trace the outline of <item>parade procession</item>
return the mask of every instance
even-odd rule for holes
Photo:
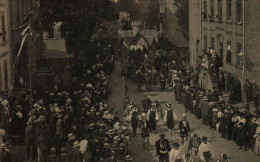
[[[87,0],[0,0],[1,21],[0,28],[0,162],[260,162],[260,111],[259,106],[260,66],[259,44],[260,40],[259,25],[260,4],[258,0]]]

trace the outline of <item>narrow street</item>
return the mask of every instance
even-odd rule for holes
[[[191,134],[197,133],[200,137],[207,136],[208,140],[211,144],[213,148],[215,161],[220,157],[220,153],[224,153],[228,155],[228,160],[232,162],[256,162],[260,161],[260,157],[255,155],[251,150],[246,151],[242,150],[241,151],[234,141],[227,141],[226,139],[220,138],[220,134],[215,130],[210,129],[204,125],[202,125],[200,120],[196,119],[194,115],[190,113],[186,114],[191,127]],[[170,143],[177,142],[181,145],[181,139],[179,136],[178,128],[178,124],[175,125],[174,133],[170,134],[163,119],[160,119],[158,125],[156,134],[152,133],[150,137],[150,143],[149,150],[143,150],[142,145],[142,139],[140,134],[140,130],[137,131],[137,136],[131,139],[130,153],[134,158],[133,162],[157,162],[158,158],[156,155],[155,147],[155,143],[159,138],[159,134],[164,133],[166,134],[166,138],[168,139]],[[152,96],[152,101],[159,100],[159,101],[163,108],[163,113],[166,108],[166,103],[172,104],[176,112],[179,122],[182,118],[182,114],[186,111],[185,110],[184,106],[176,101],[173,92],[161,92],[159,86],[152,87],[152,93],[146,93],[144,84],[142,88],[142,93],[137,93],[137,86],[131,80],[127,79],[125,80],[129,90],[127,95],[134,100],[134,104],[138,104],[148,95]],[[112,107],[122,115],[123,113],[124,92],[122,75],[120,73],[120,62],[116,60],[114,72],[111,77],[112,94],[108,99],[108,104]]]

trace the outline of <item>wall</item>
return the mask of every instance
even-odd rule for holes
[[[189,18],[190,16],[189,23],[189,44],[190,58],[190,62],[192,66],[195,66],[196,64],[197,58],[199,54],[200,56],[201,50],[201,41],[202,43],[201,36],[201,11],[200,6],[201,8],[201,2],[198,0],[189,0]]]
[[[251,71],[248,72],[248,79],[252,80],[256,80],[257,85],[260,86],[260,53],[259,55],[260,47],[260,32],[259,28],[260,22],[260,16],[259,18],[260,12],[260,1],[258,0],[245,0],[245,14],[246,18],[245,23],[245,55],[249,57],[249,60],[253,63],[253,67]]]

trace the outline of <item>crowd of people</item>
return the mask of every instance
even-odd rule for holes
[[[150,75],[151,80],[145,78],[143,83],[147,84],[147,80],[152,84],[156,85],[159,81],[163,92],[165,89],[165,84],[168,83],[173,89],[177,101],[185,106],[187,112],[193,113],[197,118],[202,120],[202,124],[208,126],[212,129],[216,129],[220,133],[222,138],[229,140],[234,140],[240,149],[250,149],[258,155],[260,154],[259,150],[260,150],[259,140],[260,136],[260,123],[258,107],[259,105],[259,89],[254,80],[252,81],[246,80],[245,91],[247,103],[245,107],[246,111],[242,111],[235,105],[242,101],[242,90],[240,81],[232,74],[224,70],[220,61],[214,50],[210,50],[210,52],[205,52],[204,54],[198,62],[198,66],[191,68],[188,62],[188,59],[183,58],[179,60],[175,57],[171,55],[168,55],[167,59],[160,60],[160,56],[156,56],[156,64],[142,64],[135,74],[135,78],[138,85],[138,91],[142,90],[139,77],[143,75],[143,79]],[[156,124],[160,118],[160,109],[157,103],[152,103],[148,96],[142,103],[142,107],[148,122],[151,132],[156,130]],[[212,87],[206,87],[201,84],[201,73],[206,73],[211,79]],[[253,101],[254,105],[255,113],[251,113],[250,101]],[[146,86],[146,91],[151,91],[151,86]],[[167,128],[171,129],[167,122]],[[182,136],[182,143],[184,143],[184,139]]]
[[[226,75],[222,68],[217,66],[212,66],[215,54],[206,53],[199,65],[196,68],[193,73],[183,73],[181,69],[175,69],[174,89],[176,100],[184,105],[187,111],[195,114],[197,118],[202,120],[202,124],[207,126],[220,132],[222,138],[229,140],[234,140],[241,150],[243,148],[247,151],[250,147],[258,156],[260,153],[259,137],[260,121],[258,111],[259,90],[254,81],[250,82],[247,80],[246,84],[251,85],[251,91],[246,92],[246,96],[251,96],[246,100],[249,102],[253,100],[255,104],[255,110],[256,114],[251,114],[249,104],[246,105],[246,110],[241,112],[235,104],[241,101],[241,90],[241,85],[233,75],[231,74]],[[203,89],[198,83],[199,74],[201,70],[209,71],[209,73],[216,75],[215,84],[213,83],[212,89]],[[224,95],[226,93],[230,94],[228,98]],[[216,68],[218,69],[211,69]]]
[[[109,76],[113,69],[113,57],[109,57],[104,60],[96,64],[89,66],[79,62],[74,64],[71,69],[77,71],[74,75],[70,87],[57,86],[40,92],[35,89],[33,94],[32,109],[30,109],[30,97],[28,93],[19,100],[9,100],[6,98],[1,98],[2,115],[1,116],[0,143],[2,150],[12,149],[12,146],[25,145],[26,151],[26,156],[24,160],[22,157],[14,157],[11,153],[1,154],[1,161],[20,161],[37,158],[39,162],[48,162],[50,159],[51,148],[55,148],[55,157],[57,161],[76,162],[82,162],[98,161],[131,161],[133,157],[129,154],[128,147],[130,143],[128,124],[120,120],[116,111],[107,104],[107,97],[110,93],[109,84]],[[65,149],[65,159],[60,157],[64,147]]]

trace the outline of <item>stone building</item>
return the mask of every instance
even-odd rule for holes
[[[8,28],[9,23],[8,20],[8,0],[0,0],[0,15],[1,19],[0,24],[0,91],[5,92],[7,92],[8,91],[11,80],[10,79],[10,50],[9,52],[10,43],[9,34],[10,32]]]
[[[189,22],[190,26],[190,38],[189,42],[190,50],[191,65],[195,66],[199,56],[202,54],[202,50],[208,51],[213,48],[217,55],[221,58],[223,69],[233,74],[243,83],[244,79],[255,80],[258,85],[260,85],[260,57],[259,53],[260,37],[259,25],[260,21],[259,15],[260,15],[260,0],[190,0],[189,12],[190,16]]]
[[[121,70],[122,68],[122,73],[127,74],[131,65],[131,60],[130,60],[132,51],[133,52],[137,52],[137,51],[142,54],[139,55],[146,56],[147,56],[147,63],[152,63],[154,59],[155,55],[155,52],[158,45],[158,41],[160,33],[156,30],[152,29],[142,29],[142,22],[140,21],[133,21],[132,24],[132,29],[130,30],[121,30],[123,29],[118,30],[118,37],[120,50],[121,54],[122,64]]]

